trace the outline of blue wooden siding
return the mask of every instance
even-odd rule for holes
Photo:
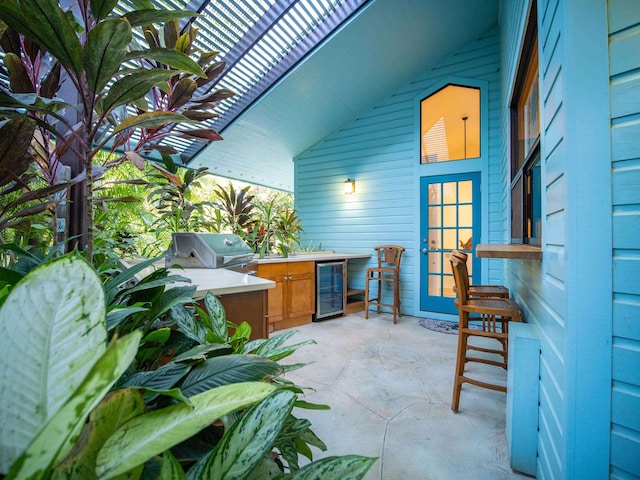
[[[500,103],[499,41],[497,27],[460,51],[451,53],[437,66],[425,66],[425,72],[407,85],[403,85],[370,109],[299,156],[295,160],[295,202],[304,228],[303,243],[317,245],[321,242],[325,250],[372,253],[374,245],[387,243],[402,245],[407,249],[403,257],[401,275],[401,292],[403,313],[419,316],[419,212],[418,189],[420,172],[418,146],[418,127],[415,120],[416,99],[433,87],[452,78],[481,82],[487,86],[484,91],[489,129],[485,125],[486,153],[483,166],[468,160],[474,171],[483,170],[484,213],[483,241],[498,241],[503,227],[502,194],[494,189],[502,180],[500,173],[491,170],[490,165],[501,169],[501,152],[498,108]],[[350,262],[349,285],[357,288],[364,288],[364,263]],[[502,274],[499,262],[486,262],[483,274],[493,282],[500,280]],[[348,176],[356,181],[356,195],[343,195],[342,184]]]
[[[609,158],[610,142],[607,119],[609,115],[606,38],[606,12],[604,3],[572,0],[538,0],[538,27],[541,97],[541,155],[543,182],[543,261],[505,261],[505,280],[523,309],[526,320],[537,327],[541,339],[539,428],[537,477],[544,479],[571,478],[605,478],[609,471],[609,444],[603,440],[609,436],[611,360],[610,348],[612,263],[611,258],[611,210],[610,167],[604,159]],[[501,24],[503,91],[503,114],[508,111],[529,2],[505,2],[501,4]],[[508,168],[509,125],[506,115],[503,120],[505,218],[509,215]],[[509,230],[505,229],[503,240],[508,241]]]
[[[610,68],[611,134],[612,142],[613,252],[614,273],[613,286],[613,325],[612,348],[613,363],[611,441],[611,478],[640,478],[640,281],[640,175],[640,54],[640,4],[633,0],[610,0],[608,4]]]

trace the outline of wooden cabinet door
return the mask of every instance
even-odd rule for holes
[[[287,267],[286,263],[278,263],[276,264],[262,264],[258,265],[258,276],[275,282],[275,287],[268,290],[268,323],[270,332],[274,330],[274,323],[284,320],[286,316],[285,308],[286,282]]]
[[[268,319],[270,324],[274,322],[280,321],[285,318],[285,276],[278,276],[274,277],[262,277],[274,281],[276,285],[274,288],[268,290]]]
[[[288,317],[296,317],[304,315],[309,315],[315,313],[315,278],[313,274],[300,274],[289,276],[287,284],[287,313]]]
[[[291,262],[288,266],[288,279],[286,287],[287,309],[287,313],[288,317],[296,317],[315,313],[315,262]]]

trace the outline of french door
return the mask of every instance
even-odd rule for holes
[[[420,298],[421,310],[442,313],[456,313],[453,303],[455,298],[453,274],[446,254],[455,249],[463,251],[469,255],[468,268],[472,283],[479,283],[480,268],[479,263],[473,254],[474,248],[480,237],[480,173],[466,173],[461,174],[426,177],[421,178],[421,246],[420,265],[421,289]]]

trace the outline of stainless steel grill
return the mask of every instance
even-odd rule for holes
[[[179,265],[186,268],[225,268],[246,273],[253,273],[252,269],[255,270],[254,254],[250,247],[236,234],[218,234],[185,232],[172,234],[172,243],[167,253],[166,260],[166,266]]]

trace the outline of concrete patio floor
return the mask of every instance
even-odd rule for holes
[[[336,455],[356,454],[379,458],[366,475],[365,480],[531,479],[510,469],[505,433],[505,394],[467,385],[463,386],[459,414],[454,414],[450,408],[457,335],[436,332],[420,326],[418,317],[402,316],[394,326],[391,315],[371,313],[367,321],[361,312],[298,327],[291,343],[312,339],[318,344],[303,347],[287,359],[285,363],[314,362],[301,369],[288,373],[286,377],[301,386],[313,388],[305,394],[305,399],[311,402],[330,405],[331,411],[295,410],[297,418],[308,418],[312,423],[312,430],[328,445],[325,453],[314,449],[314,459]],[[478,364],[471,364],[468,370],[488,368],[493,371],[481,372],[506,383],[506,371]]]

